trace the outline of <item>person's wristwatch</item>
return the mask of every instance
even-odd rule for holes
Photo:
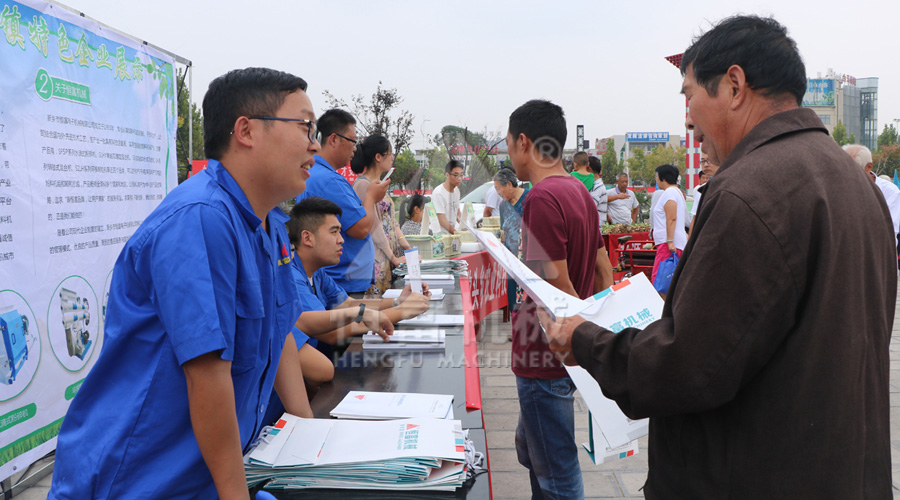
[[[363,322],[365,307],[366,309],[366,305],[365,303],[361,303],[359,309],[358,314],[354,320],[355,323],[361,323]]]

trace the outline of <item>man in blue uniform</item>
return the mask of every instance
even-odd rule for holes
[[[293,281],[285,215],[275,205],[303,191],[319,145],[315,139],[315,115],[302,78],[269,69],[253,68],[233,71],[213,81],[203,101],[205,152],[210,160],[208,168],[171,192],[127,242],[114,267],[103,351],[71,405],[59,435],[51,499],[96,498],[249,499],[241,457],[260,430],[273,385],[291,413],[311,417],[297,357],[296,343],[289,333],[299,313],[299,301]]]
[[[331,109],[322,114],[318,122],[322,145],[321,154],[315,156],[315,163],[305,192],[297,198],[297,202],[312,196],[322,197],[339,205],[342,210],[340,217],[341,235],[344,240],[344,250],[338,263],[327,268],[326,272],[346,292],[361,298],[372,284],[374,273],[374,248],[370,234],[373,224],[378,224],[375,214],[375,204],[383,199],[390,182],[372,182],[362,201],[349,183],[335,170],[348,164],[354,155],[357,141],[355,120],[349,112],[339,109]]]

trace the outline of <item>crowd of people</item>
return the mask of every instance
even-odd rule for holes
[[[574,432],[574,385],[562,364],[583,366],[630,419],[650,417],[649,473],[643,492],[647,498],[891,498],[888,347],[896,297],[900,193],[871,178],[871,154],[861,147],[839,148],[814,112],[799,107],[806,88],[805,70],[795,43],[774,19],[738,15],[723,21],[695,40],[682,57],[683,92],[691,106],[686,125],[702,144],[706,181],[697,194],[690,226],[676,166],[662,165],[655,170],[659,193],[651,212],[658,261],[673,253],[681,255],[660,319],[641,330],[630,328],[614,333],[577,316],[550,318],[527,293],[513,309],[511,360],[521,409],[515,435],[518,461],[528,469],[533,498],[577,499],[585,496]],[[420,233],[426,199],[417,194],[407,202],[407,221],[400,227],[384,176],[394,159],[390,141],[375,134],[360,140],[352,114],[335,108],[316,116],[303,79],[267,68],[230,71],[212,82],[202,104],[208,168],[171,192],[130,238],[114,266],[103,350],[71,405],[60,432],[50,498],[248,498],[241,457],[260,430],[283,411],[310,418],[309,394],[333,376],[333,362],[347,338],[369,331],[389,336],[396,322],[428,310],[428,297],[405,288],[398,299],[381,298],[408,244],[404,235]],[[497,172],[485,216],[500,212],[506,247],[554,287],[583,299],[614,285],[600,229],[602,222],[632,223],[639,207],[625,174],[608,191],[601,181],[599,162],[579,153],[571,174],[562,166],[567,127],[563,109],[550,101],[532,99],[510,113],[506,141],[512,168]],[[431,196],[442,234],[459,231],[462,165],[452,161]],[[352,185],[335,170],[348,164],[358,176]],[[276,205],[296,196],[296,204],[287,215]],[[848,261],[857,267],[853,273],[841,272]]]

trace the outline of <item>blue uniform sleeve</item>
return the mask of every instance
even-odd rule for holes
[[[319,289],[319,294],[324,302],[326,310],[330,310],[346,301],[349,297],[345,290],[341,287],[321,268],[314,275],[314,279]]]
[[[232,223],[224,213],[205,205],[190,205],[180,210],[162,222],[142,246],[135,268],[138,275],[147,277],[150,295],[172,345],[177,361],[181,364],[209,352],[222,351],[222,359],[233,360],[237,292],[237,242]]]
[[[329,196],[327,198],[340,206],[342,210],[342,214],[339,218],[343,231],[345,231],[354,225],[366,216],[366,211],[362,204],[362,202],[350,184],[342,179],[332,179],[327,183]]]

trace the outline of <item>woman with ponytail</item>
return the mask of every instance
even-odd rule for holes
[[[374,282],[371,288],[367,291],[366,296],[381,296],[390,286],[393,280],[392,269],[405,262],[405,257],[401,257],[403,249],[411,248],[404,238],[394,217],[394,203],[387,192],[384,198],[375,205],[375,221],[370,232],[375,248],[374,271]],[[384,173],[391,168],[394,158],[390,142],[382,135],[372,134],[359,144],[350,165],[353,172],[360,175],[353,184],[354,191],[363,200],[370,184],[379,181]]]

